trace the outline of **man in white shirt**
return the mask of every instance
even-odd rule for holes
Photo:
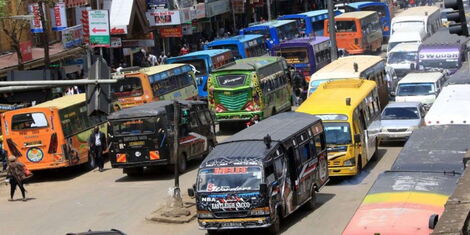
[[[93,132],[90,136],[89,140],[90,150],[91,155],[94,157],[96,163],[99,168],[99,171],[102,172],[104,167],[104,163],[103,154],[107,147],[106,135],[102,132],[100,131],[98,126],[96,127],[95,127]]]

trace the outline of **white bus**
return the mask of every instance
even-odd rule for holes
[[[436,32],[442,25],[440,13],[440,8],[433,6],[422,6],[410,8],[398,14],[392,19],[391,26],[391,37],[395,32],[406,31],[423,31],[429,36]]]
[[[438,125],[459,124],[470,125],[470,84],[465,84],[463,85],[449,85],[443,88],[441,92],[431,108],[428,112],[425,117],[425,121],[426,125]]]

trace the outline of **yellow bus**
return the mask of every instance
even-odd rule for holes
[[[166,65],[162,65],[143,68],[137,71],[118,73],[112,75],[116,78],[124,76],[116,83],[111,85],[111,92],[117,99],[122,108],[128,108],[159,100],[188,99],[189,101],[198,97],[198,90],[195,81],[195,76],[191,65],[183,64],[168,64]]]
[[[87,115],[86,94],[73,95],[65,96],[30,107],[6,112],[1,114],[2,126],[2,133],[5,141],[3,145],[8,154],[15,156],[31,170],[41,170],[55,168],[67,167],[86,163],[89,169],[94,167],[94,162],[89,156],[89,152],[88,139],[96,125],[101,125],[103,131],[106,131],[106,116],[97,116],[91,117]]]
[[[360,55],[355,56],[349,56],[340,58],[332,62],[316,72],[311,76],[309,86],[308,94],[309,96],[317,89],[319,85],[327,81],[352,78],[372,80],[377,83],[380,100],[383,109],[388,102],[389,98],[386,78],[385,63],[382,57],[378,56]]]
[[[330,176],[352,176],[358,174],[361,170],[371,159],[377,151],[378,143],[378,121],[380,114],[380,104],[376,82],[362,79],[347,79],[343,80],[330,81],[322,84],[296,111],[314,115],[322,119],[326,134],[326,141],[328,149],[328,163]]]

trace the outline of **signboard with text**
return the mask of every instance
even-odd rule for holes
[[[192,17],[191,15],[192,19],[200,19],[205,18],[206,14],[205,5],[205,3],[198,3],[192,7],[192,13],[191,11]]]
[[[80,46],[83,42],[83,36],[82,32],[83,28],[82,25],[75,25],[77,26],[69,27],[62,31],[62,39],[63,47],[66,48],[70,48]]]
[[[183,35],[182,31],[182,27],[181,26],[177,26],[175,27],[171,27],[159,28],[159,35],[164,38],[177,37],[182,37]]]
[[[23,62],[25,62],[29,61],[33,59],[32,52],[32,42],[30,41],[24,41],[26,42],[21,42],[19,46],[20,46],[21,55],[22,55]]]
[[[180,11],[177,10],[173,11],[166,10],[162,10],[156,9],[158,10],[153,10],[146,12],[146,15],[149,22],[150,26],[156,26],[175,25],[179,25],[181,24],[181,20]]]
[[[211,2],[206,4],[206,17],[211,17],[225,13],[230,11],[230,5],[229,0],[219,0],[217,1]]]
[[[33,20],[32,18],[30,26],[32,34],[33,33],[42,33],[43,31],[43,29],[41,19],[39,12],[39,5],[38,3],[34,3],[29,5],[29,13],[33,15]]]
[[[110,40],[109,21],[108,10],[93,10],[88,12],[89,20],[89,24],[90,46],[95,47],[110,47]]]
[[[59,3],[61,2],[57,3],[56,3],[54,7],[50,9],[51,23],[51,27],[53,31],[61,31],[67,28],[67,24],[66,9],[65,3]]]

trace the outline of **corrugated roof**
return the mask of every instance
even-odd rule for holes
[[[122,119],[134,118],[154,116],[166,113],[165,106],[174,103],[170,100],[164,100],[148,103],[143,105],[137,106],[130,108],[121,110],[110,114],[108,117],[109,120]],[[179,100],[178,102],[183,105],[207,105],[207,103],[202,101]]]
[[[33,107],[55,107],[58,109],[62,109],[76,104],[81,103],[86,101],[86,95],[87,94],[83,93],[82,94],[72,95],[68,95],[58,98],[45,102],[41,103]]]

